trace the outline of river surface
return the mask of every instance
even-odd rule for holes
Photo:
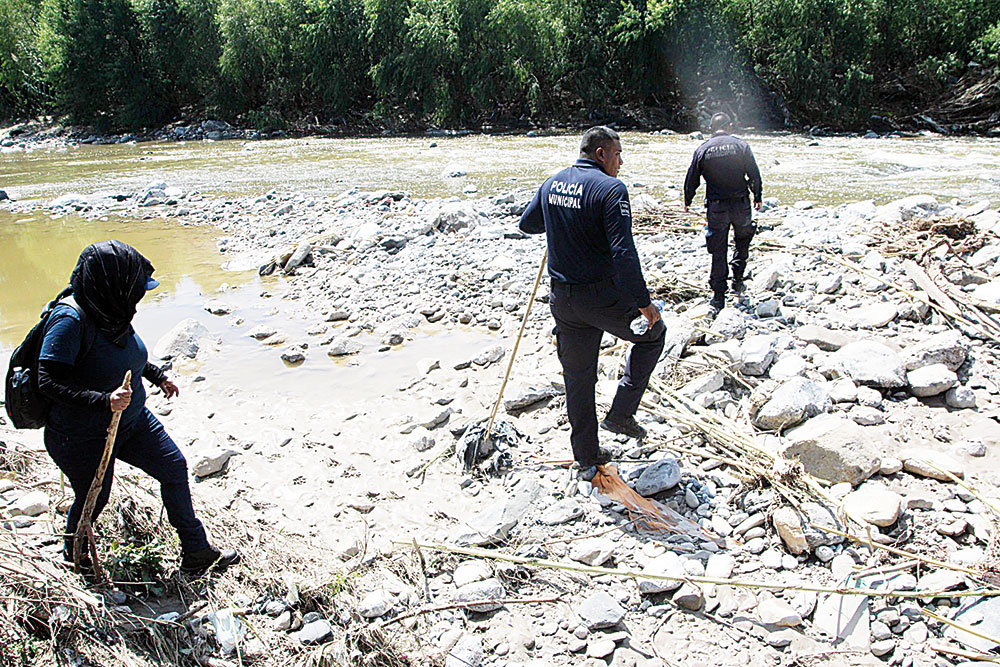
[[[577,135],[528,138],[523,136],[472,136],[453,138],[296,139],[252,142],[240,141],[87,146],[41,151],[5,151],[0,157],[0,187],[15,199],[48,201],[68,192],[134,191],[157,179],[185,190],[225,196],[254,195],[272,190],[333,196],[348,188],[406,191],[417,197],[446,196],[482,196],[535,185],[576,157]],[[224,273],[211,229],[158,220],[85,219],[72,216],[52,218],[45,214],[21,215],[0,210],[0,349],[9,348],[21,338],[47,300],[65,285],[81,247],[96,240],[116,237],[139,247],[152,261],[163,284],[156,298],[140,305],[140,320],[158,336],[179,316],[199,314],[204,299],[224,283],[240,285],[256,280],[252,273]],[[881,203],[912,194],[926,193],[967,204],[996,197],[1000,186],[1000,140],[975,138],[918,138],[894,139],[820,138],[783,134],[748,136],[762,170],[766,197],[777,197],[783,204],[806,200],[825,205],[868,199]],[[624,133],[622,179],[636,192],[645,191],[661,198],[676,199],[691,153],[698,142],[682,135]],[[441,172],[454,166],[468,174],[459,178],[443,178]]]

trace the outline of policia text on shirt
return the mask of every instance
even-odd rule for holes
[[[556,322],[557,348],[565,379],[572,448],[583,478],[591,479],[596,472],[595,465],[606,463],[611,457],[599,447],[594,389],[596,382],[600,344],[604,331],[634,344],[611,408],[601,425],[608,430],[640,438],[645,433],[633,418],[664,345],[665,330],[656,307],[652,306],[632,237],[630,205],[626,186],[616,177],[622,163],[620,137],[608,127],[595,127],[584,133],[578,162],[545,181],[522,216],[519,228],[529,234],[546,233],[551,283],[550,308]],[[633,334],[628,324],[641,312],[652,326],[642,335]]]

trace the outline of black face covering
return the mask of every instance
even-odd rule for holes
[[[123,348],[126,344],[127,336],[133,332],[131,322],[136,312],[136,306],[146,292],[146,284],[154,269],[151,263],[134,248],[120,241],[112,240],[92,244],[83,250],[70,279],[70,287],[75,300],[110,341]]]

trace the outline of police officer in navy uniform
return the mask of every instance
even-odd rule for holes
[[[551,280],[550,308],[556,322],[557,350],[563,370],[573,453],[583,479],[593,479],[597,467],[611,460],[608,451],[599,447],[595,394],[600,346],[604,331],[634,344],[609,413],[600,425],[607,430],[641,439],[646,434],[634,416],[664,344],[665,329],[656,306],[651,303],[631,233],[631,215],[627,187],[616,177],[622,163],[620,138],[614,130],[601,126],[588,129],[581,140],[580,156],[576,163],[545,181],[521,217],[519,228],[527,234],[547,234],[549,272]],[[640,313],[647,318],[650,327],[642,336],[632,332],[630,324]]]
[[[684,184],[684,209],[687,213],[703,176],[706,182],[706,199],[707,217],[706,246],[712,258],[709,282],[714,294],[710,305],[717,311],[724,307],[728,276],[727,258],[729,229],[733,229],[735,252],[731,265],[734,292],[739,295],[744,289],[744,279],[750,244],[757,229],[752,217],[749,193],[753,193],[753,207],[759,211],[762,205],[762,184],[759,169],[749,145],[744,141],[729,134],[733,123],[726,113],[717,113],[711,119],[712,137],[696,149]]]

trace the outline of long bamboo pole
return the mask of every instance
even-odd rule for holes
[[[104,581],[104,575],[98,562],[96,547],[92,526],[92,517],[97,500],[104,483],[104,479],[111,457],[116,439],[122,411],[113,411],[111,421],[108,430],[102,457],[88,492],[81,517],[78,524],[74,539],[73,554],[73,560],[75,569],[80,572],[82,561],[84,540],[88,543],[96,578],[100,581]],[[125,375],[121,388],[127,388],[131,385],[132,374],[130,370]]]

